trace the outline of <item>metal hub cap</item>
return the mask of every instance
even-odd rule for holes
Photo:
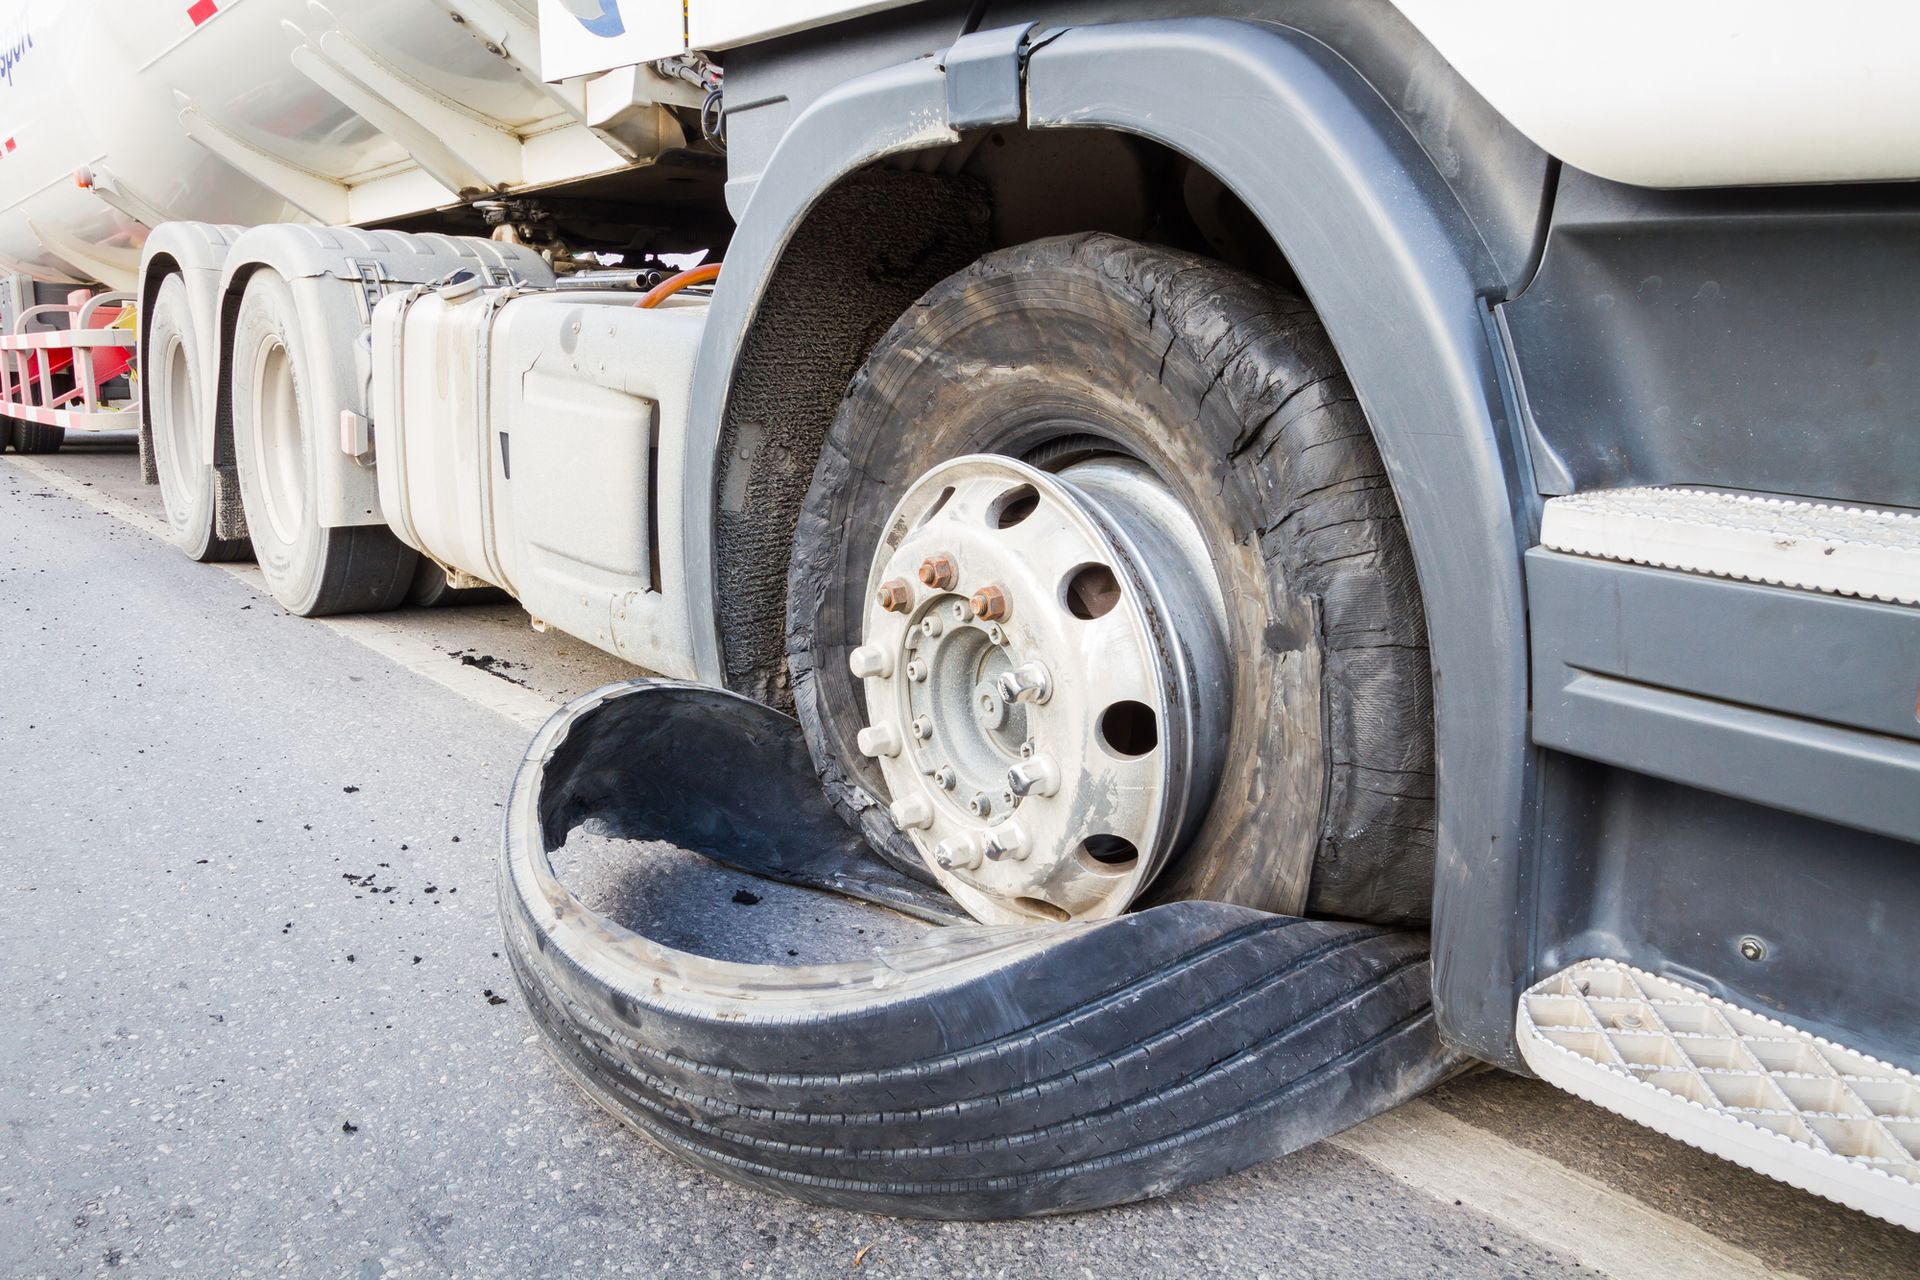
[[[849,655],[852,674],[863,678],[870,723],[859,735],[860,749],[877,760],[894,801],[890,810],[945,888],[977,918],[990,922],[1103,918],[1118,914],[1152,880],[1202,815],[1218,771],[1227,697],[1223,603],[1204,543],[1189,515],[1145,467],[1120,458],[1097,459],[1049,474],[1008,458],[975,454],[944,463],[920,478],[895,508],[870,573],[862,644]]]

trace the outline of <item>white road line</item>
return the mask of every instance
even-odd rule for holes
[[[1415,1101],[1328,1140],[1435,1199],[1461,1202],[1575,1261],[1621,1280],[1657,1275],[1678,1280],[1757,1280],[1783,1277],[1746,1252],[1589,1177],[1457,1119],[1428,1103]],[[470,667],[448,661],[446,653],[377,615],[313,620],[390,661],[530,730],[544,723],[558,704]],[[170,535],[164,521],[30,458],[7,459],[54,488],[163,541]],[[257,569],[250,565],[219,565],[224,569],[267,595]]]
[[[1414,1101],[1327,1140],[1435,1198],[1461,1202],[1559,1253],[1620,1280],[1658,1275],[1670,1280],[1759,1280],[1792,1275],[1769,1267],[1754,1256],[1686,1222],[1644,1204],[1592,1178],[1460,1120],[1428,1102]]]
[[[560,705],[529,689],[504,681],[479,669],[450,659],[445,652],[379,615],[351,615],[311,620],[392,662],[524,728],[537,730]],[[46,463],[30,457],[9,457],[5,461],[32,475],[38,481],[156,539],[169,542],[170,532],[165,520],[77,480]],[[247,583],[262,596],[270,599],[258,569],[254,565],[221,563],[214,566]]]

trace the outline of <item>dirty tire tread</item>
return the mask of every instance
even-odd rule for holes
[[[64,428],[17,420],[13,424],[13,447],[19,454],[51,454],[59,451],[64,443],[66,432]]]
[[[1183,439],[1146,442],[1163,477],[1187,475],[1224,510],[1214,554],[1259,556],[1271,596],[1264,637],[1243,622],[1236,655],[1299,644],[1305,631],[1320,663],[1318,694],[1291,705],[1299,722],[1283,729],[1280,696],[1243,673],[1235,704],[1265,718],[1263,729],[1236,729],[1213,817],[1148,898],[1206,897],[1295,911],[1301,902],[1269,899],[1257,865],[1312,866],[1304,904],[1308,913],[1384,923],[1422,924],[1431,914],[1434,839],[1431,675],[1420,592],[1398,507],[1363,412],[1316,312],[1304,298],[1208,259],[1099,233],[1026,243],[989,254],[934,287],[883,337],[851,384],[826,440],[798,523],[788,595],[788,658],[795,706],[829,795],[896,861],[902,842],[884,816],[885,786],[853,745],[860,703],[844,663],[860,622],[843,583],[865,584],[865,558],[892,503],[935,456],[980,450],[982,439],[963,402],[991,369],[1028,360],[1071,381],[1083,365],[1119,404],[1153,398],[1191,424]],[[1114,347],[1095,353],[1086,337],[1055,339],[1045,317],[1065,316],[1063,333],[1104,304]],[[945,432],[949,440],[903,446],[889,439]],[[1317,813],[1301,813],[1304,795],[1316,796]],[[1318,730],[1318,755],[1299,745]],[[1022,307],[1043,319],[1006,318]],[[913,432],[884,429],[911,420]]]

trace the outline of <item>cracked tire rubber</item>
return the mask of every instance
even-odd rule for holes
[[[1433,765],[1430,672],[1421,601],[1402,521],[1367,423],[1324,328],[1304,298],[1213,261],[1104,234],[1077,234],[995,251],[935,286],[882,338],[852,382],[826,440],[796,533],[788,597],[788,649],[796,709],[829,796],[897,863],[915,860],[873,799],[889,795],[877,769],[856,748],[865,708],[846,656],[859,641],[868,566],[894,503],[933,464],[967,453],[1006,453],[1048,468],[1111,449],[1146,461],[1198,520],[1229,603],[1233,711],[1224,772],[1203,825],[1144,900],[1208,899],[1285,912],[1304,907],[1311,914],[1387,923],[1421,923],[1430,916],[1433,870]]]
[[[248,281],[234,326],[230,385],[234,452],[249,538],[271,595],[292,614],[310,616],[393,609],[403,601],[414,580],[418,557],[383,525],[328,527],[319,524],[317,470],[337,429],[342,398],[336,389],[321,384],[309,362],[301,316],[290,288],[277,274],[262,270]]]
[[[514,784],[503,845],[501,904],[508,955],[534,1022],[555,1058],[596,1103],[666,1149],[722,1177],[822,1205],[925,1218],[1004,1218],[1090,1209],[1161,1194],[1290,1152],[1426,1091],[1461,1062],[1437,1042],[1425,936],[1366,925],[1302,920],[1219,903],[1181,901],[1090,925],[931,929],[923,941],[857,962],[781,967],[709,959],[640,937],[582,904],[555,877],[550,853],[577,827],[629,841],[667,840],[741,871],[897,904],[906,880],[878,866],[820,796],[796,724],[741,695],[674,682],[638,681],[594,691],[557,712],[529,746]]]

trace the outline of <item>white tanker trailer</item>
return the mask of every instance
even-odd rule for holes
[[[946,1217],[1056,1212],[1145,1196],[1300,1146],[1421,1090],[1471,1058],[1520,1069],[1797,1185],[1920,1229],[1920,734],[1912,676],[1920,657],[1920,129],[1920,18],[1910,4],[1454,4],[1423,0],[540,0],[0,0],[0,413],[17,448],[56,447],[59,431],[135,423],[177,545],[200,560],[255,558],[272,595],[294,614],[376,610],[478,587],[670,680],[603,689],[560,711],[530,749],[509,810],[501,899],[521,988],[556,1057],[611,1112],[714,1171],[823,1202]],[[570,896],[548,852],[583,821],[978,929],[870,962],[790,968],[720,963],[639,938]]]

